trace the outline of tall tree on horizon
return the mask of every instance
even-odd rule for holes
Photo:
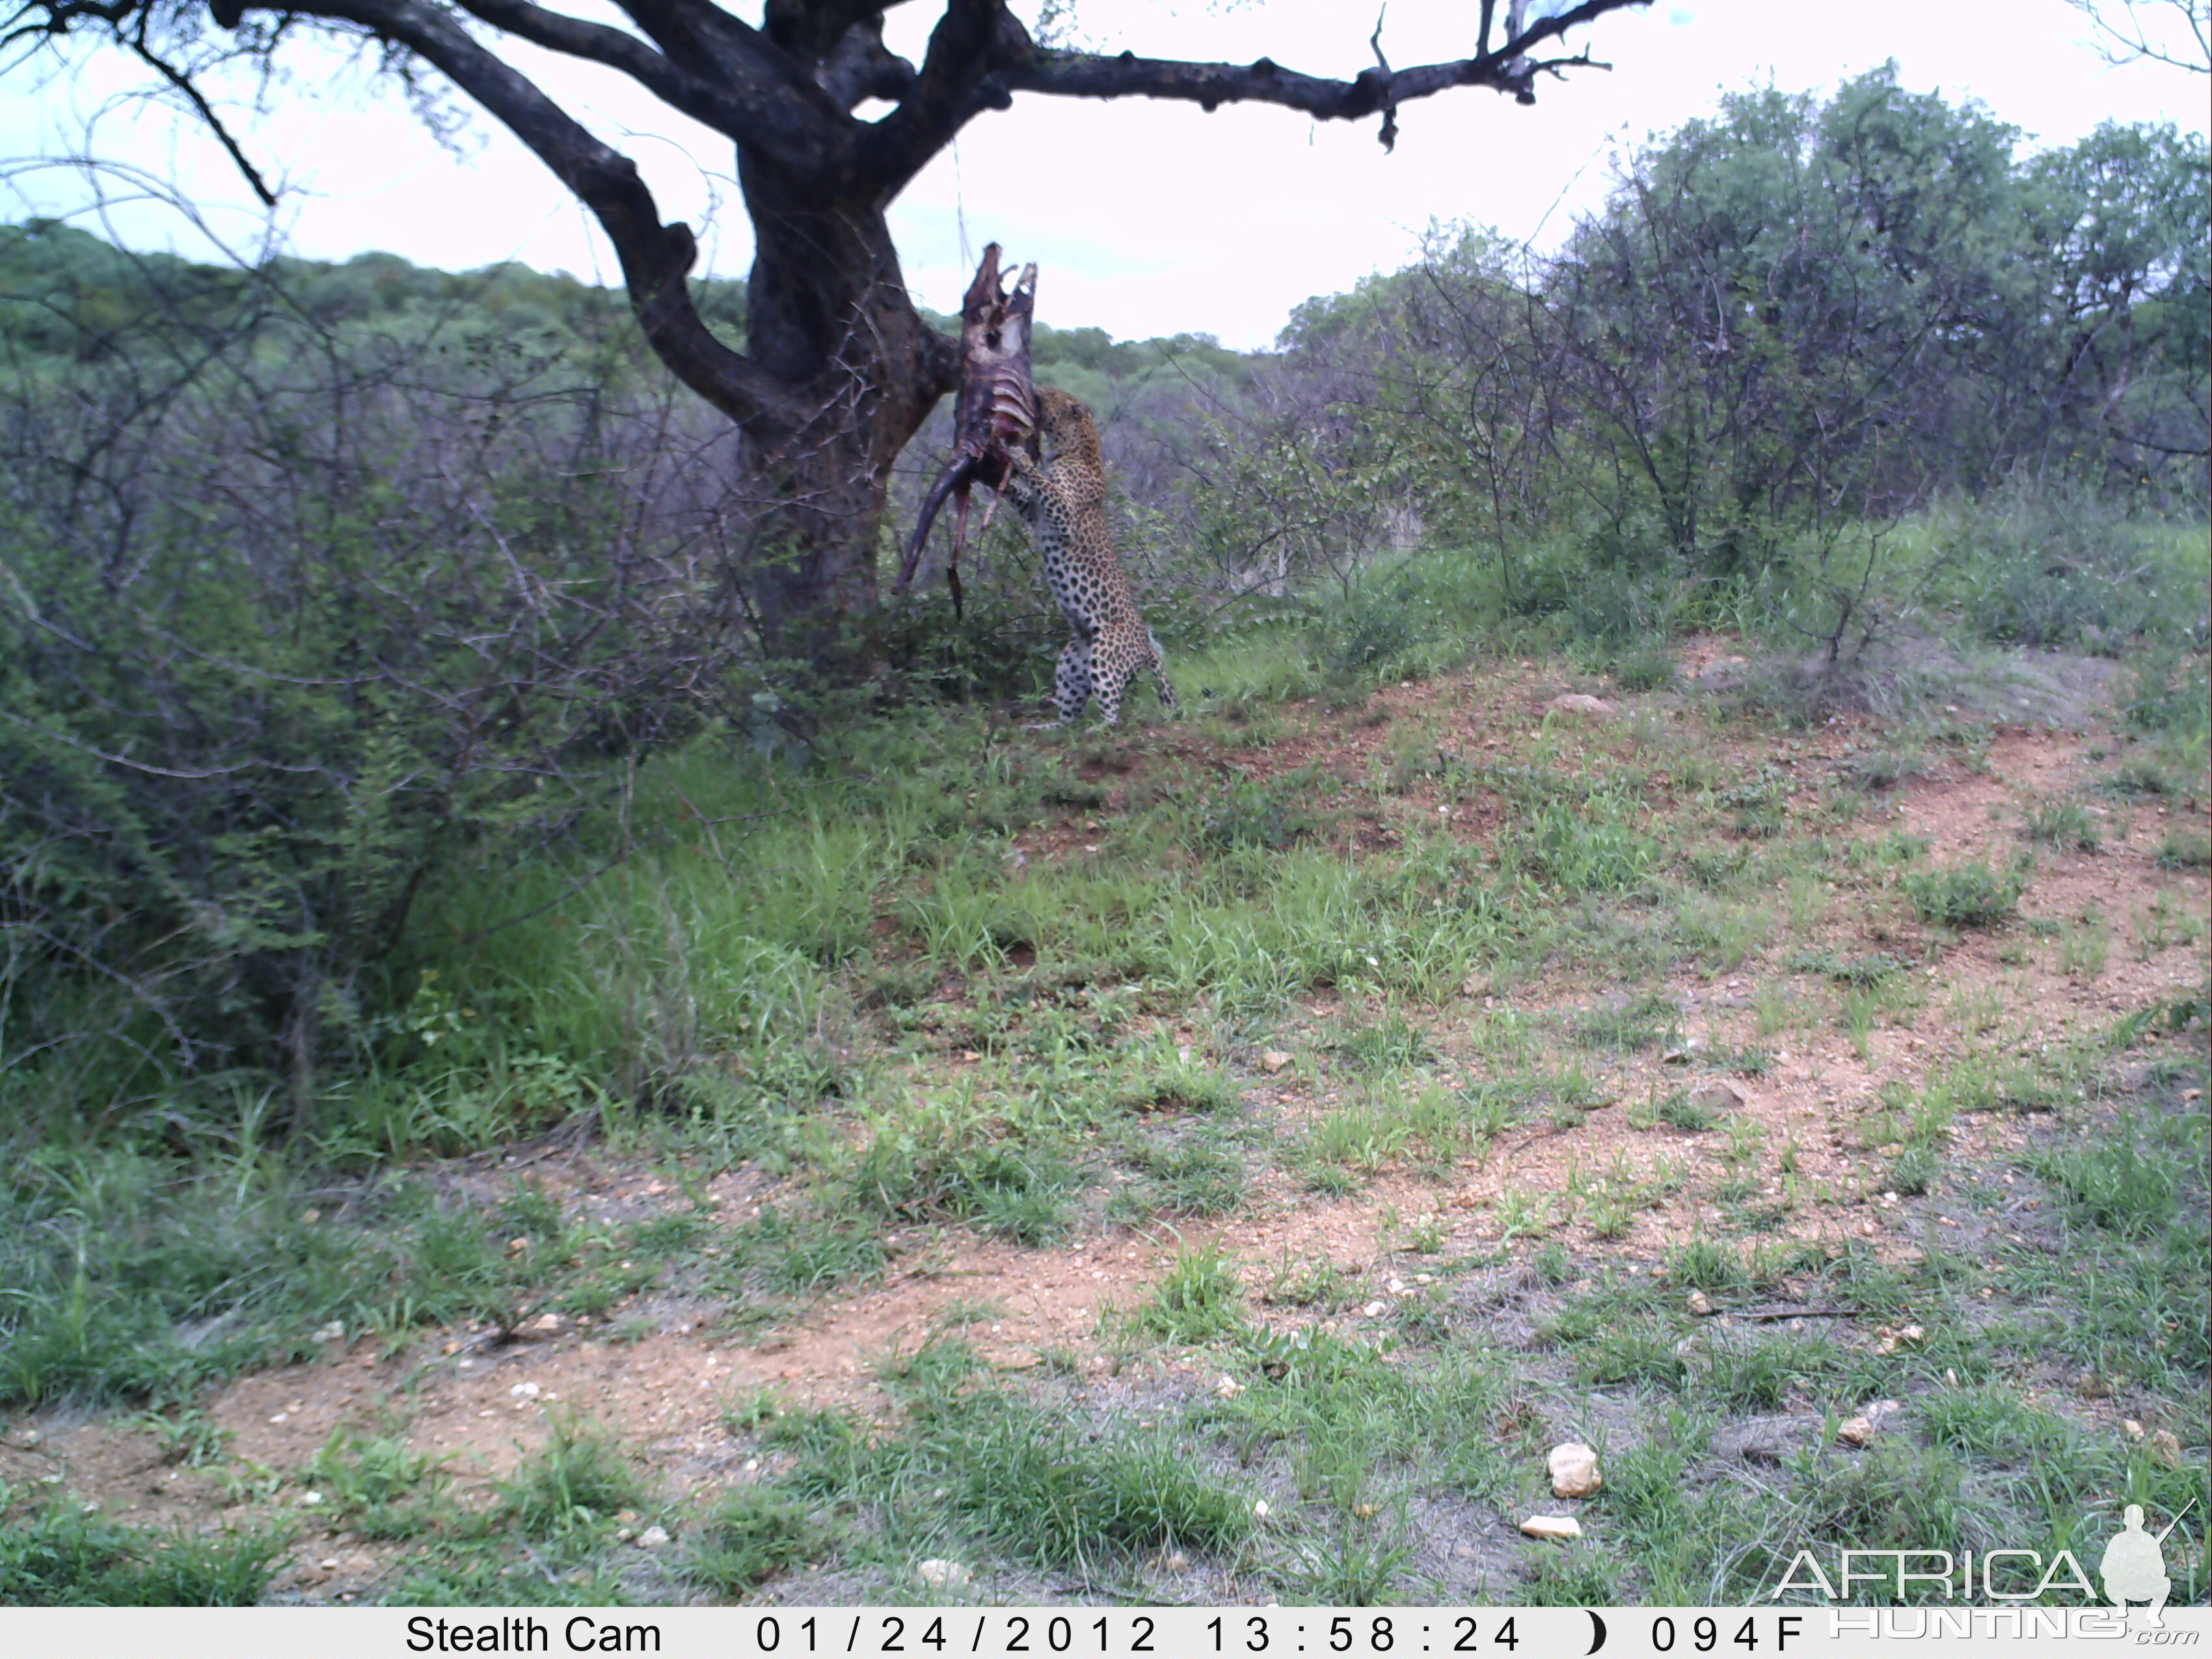
[[[274,198],[202,84],[225,63],[269,60],[285,40],[308,32],[374,44],[387,69],[419,88],[434,75],[513,131],[592,213],[614,246],[639,327],[666,368],[742,431],[745,494],[759,506],[752,601],[774,650],[840,678],[866,668],[866,620],[876,608],[878,535],[894,461],[957,377],[957,344],[926,325],[909,298],[885,215],[896,197],[978,114],[1008,106],[1016,94],[1284,105],[1322,121],[1378,118],[1384,146],[1395,143],[1397,106],[1462,87],[1486,87],[1532,104],[1538,76],[1594,64],[1586,52],[1565,56],[1567,32],[1646,0],[1477,0],[1470,57],[1400,70],[1389,65],[1376,26],[1374,64],[1341,80],[1299,74],[1263,57],[1246,65],[1100,53],[1042,45],[1004,0],[945,0],[920,65],[893,54],[882,40],[885,0],[767,0],[758,27],[709,0],[617,0],[627,26],[596,22],[523,0],[24,0],[0,33],[21,61],[66,37],[93,34],[137,60],[205,122],[265,201]],[[756,243],[743,351],[718,338],[701,317],[686,282],[697,251],[689,227],[665,222],[635,166],[519,70],[500,48],[517,40],[625,74],[665,104],[729,138]],[[870,99],[894,106],[877,119],[855,113]]]

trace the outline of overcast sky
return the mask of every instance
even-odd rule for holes
[[[2105,120],[2169,119],[2201,132],[2209,125],[2205,76],[2149,64],[2109,69],[2089,46],[2087,21],[2060,0],[1658,0],[1645,11],[1608,17],[1572,40],[1614,67],[1541,84],[1534,108],[1472,88],[1405,106],[1395,154],[1382,151],[1373,122],[1319,125],[1282,109],[1021,97],[1011,111],[982,116],[913,184],[890,210],[909,284],[922,303],[952,311],[984,240],[1042,264],[1039,317],[1058,326],[1097,325],[1124,337],[1200,330],[1244,349],[1268,344],[1296,302],[1403,264],[1431,222],[1469,221],[1544,245],[1603,198],[1615,150],[1711,110],[1719,92],[1769,80],[1788,90],[1823,89],[1894,57],[1907,88],[1978,100],[2037,145],[2071,143]],[[395,95],[326,52],[299,53],[257,114],[250,85],[234,88],[242,143],[285,191],[277,222],[289,252],[334,260],[375,249],[453,270],[510,259],[608,282],[616,264],[593,224],[519,143],[477,116],[453,150],[438,146]],[[225,239],[250,250],[264,228],[233,166],[191,121],[112,100],[141,78],[112,52],[39,87],[21,70],[0,86],[0,216],[56,214],[132,246],[204,255],[208,246],[173,209],[143,202],[92,209],[84,172],[35,161],[87,154],[136,165],[195,201]],[[750,251],[726,143],[605,73],[517,46],[512,59],[641,165],[667,217],[702,229],[706,273],[742,276]],[[1338,0],[1166,4],[1156,0],[1081,0],[1075,12],[1082,44],[1150,55],[1248,61],[1263,54],[1305,72],[1348,76],[1370,63],[1370,11]],[[1390,0],[1382,43],[1395,66],[1465,55],[1472,6],[1464,0]],[[892,46],[917,59],[939,6],[920,0],[890,13]],[[568,9],[613,20],[612,9],[588,0]]]

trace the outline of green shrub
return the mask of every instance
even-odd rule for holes
[[[2182,831],[2168,833],[2163,839],[2154,860],[2159,867],[2172,870],[2202,870],[2212,867],[2212,836]]]
[[[1613,677],[1625,692],[1639,693],[1663,689],[1674,682],[1677,673],[1672,649],[1663,641],[1655,641],[1638,646],[1614,659],[1611,670]]]
[[[803,1508],[774,1490],[747,1485],[724,1493],[694,1534],[684,1571],[725,1597],[744,1593],[811,1558],[826,1546],[828,1539]]]
[[[1137,1328],[1166,1342],[1195,1346],[1241,1331],[1247,1324],[1241,1284],[1235,1265],[1215,1247],[1182,1247],[1151,1298],[1135,1312]]]
[[[1906,874],[1902,879],[1905,893],[1917,915],[1924,921],[1948,927],[1989,927],[2013,915],[2027,883],[2020,868],[2001,869],[1980,864],[1964,864],[1930,872]]]
[[[1085,1434],[1054,1413],[1015,1405],[994,1395],[972,1402],[945,1449],[959,1479],[951,1499],[957,1510],[1012,1554],[1061,1571],[1173,1547],[1213,1552],[1233,1547],[1249,1535],[1254,1522],[1249,1503],[1201,1474],[1170,1433],[1144,1430]]]
[[[1505,842],[1501,853],[1509,867],[1524,872],[1546,884],[1571,892],[1615,890],[1637,884],[1659,861],[1657,842],[1607,817],[1593,816],[1593,806],[1578,810],[1560,802],[1540,808],[1529,814]]]
[[[611,1431],[577,1416],[554,1419],[547,1442],[496,1487],[503,1515],[529,1537],[550,1540],[574,1533],[605,1531],[618,1511],[645,1501],[648,1492],[643,1479],[629,1463]]]
[[[1241,781],[1209,797],[1200,810],[1199,842],[1206,848],[1223,849],[1249,847],[1279,851],[1310,836],[1322,828],[1322,820],[1308,805],[1314,793],[1314,780],[1309,773],[1263,784]]]
[[[396,985],[385,975],[428,878],[459,858],[541,842],[614,787],[615,765],[698,722],[693,694],[728,656],[707,632],[704,592],[619,480],[665,429],[625,420],[614,368],[509,340],[499,351],[410,360],[391,339],[325,335],[242,279],[216,349],[156,304],[92,357],[13,381],[11,419],[41,441],[9,448],[0,540],[9,550],[0,595],[0,998],[8,1027],[0,1085],[31,1109],[70,1110],[243,1066],[279,1074],[304,1121],[319,1065],[374,1048]],[[112,409],[88,427],[70,410]]]
[[[213,1536],[132,1528],[70,1504],[0,1522],[0,1606],[155,1607],[239,1607],[254,1605],[286,1556],[289,1540],[279,1531],[229,1531]]]
[[[2023,821],[2023,832],[2028,840],[2070,851],[2095,852],[2102,845],[2098,826],[2087,808],[2079,802],[2069,800],[2031,809]]]
[[[1954,564],[1967,592],[1965,611],[1976,630],[1990,641],[2026,646],[2085,646],[2116,656],[2125,641],[2142,634],[2161,636],[2203,620],[2205,607],[2199,579],[2170,556],[2170,532],[2154,520],[2130,518],[2124,504],[2077,490],[2022,488],[1999,492],[1968,517],[1948,526],[1943,553]]]

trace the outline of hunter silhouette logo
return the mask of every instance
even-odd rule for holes
[[[2163,1628],[2161,1613],[2172,1587],[2164,1563],[2162,1543],[2181,1520],[2179,1514],[2160,1533],[2152,1535],[2143,1530],[2144,1512],[2141,1505],[2129,1504],[2124,1513],[2124,1528],[2108,1541],[2100,1565],[2100,1574],[2109,1601],[2123,1609],[2136,1602],[2148,1602],[2146,1621],[2150,1628]]]

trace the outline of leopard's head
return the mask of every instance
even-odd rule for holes
[[[1079,399],[1054,386],[1036,387],[1039,428],[1046,450],[1062,460],[1103,471],[1103,462],[1098,435],[1090,411]]]

